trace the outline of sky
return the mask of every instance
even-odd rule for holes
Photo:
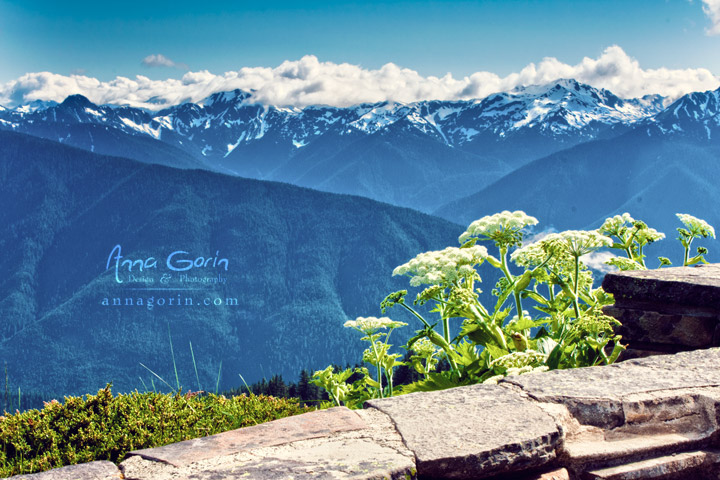
[[[198,101],[213,92],[235,88],[255,89],[258,102],[301,106],[317,103],[343,106],[363,101],[476,98],[519,85],[545,82],[568,75],[626,97],[656,93],[676,97],[690,91],[713,89],[720,87],[720,0],[579,0],[523,1],[510,0],[373,2],[316,1],[294,2],[138,1],[108,2],[88,1],[0,0],[0,105],[13,106],[35,100],[61,100],[68,94],[81,93],[97,103],[124,103],[153,109],[187,100]]]

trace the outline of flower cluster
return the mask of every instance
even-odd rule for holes
[[[678,212],[677,216],[680,220],[690,231],[690,233],[696,236],[709,237],[715,238],[715,231],[713,227],[703,220],[688,214],[679,214]]]
[[[607,218],[598,230],[601,233],[607,235],[613,235],[621,237],[624,231],[628,228],[626,224],[632,224],[636,221],[626,212],[621,215],[617,215]]]
[[[449,247],[440,251],[431,251],[420,254],[408,262],[395,268],[392,275],[411,275],[410,284],[416,286],[423,284],[448,284],[463,278],[468,279],[476,277],[475,265],[481,264],[488,256],[488,252],[485,247],[476,245],[467,248]]]
[[[490,216],[486,216],[471,223],[467,229],[459,238],[459,242],[463,244],[473,237],[479,237],[483,236],[496,242],[498,246],[502,245],[509,246],[520,243],[522,240],[521,230],[527,226],[536,225],[539,221],[534,217],[530,216],[521,211],[509,212],[511,211],[505,211]]]
[[[540,240],[514,251],[511,255],[511,260],[520,266],[531,267],[543,264],[552,255],[552,264],[556,266],[569,266],[574,264],[574,259],[591,252],[599,248],[612,246],[613,243],[611,239],[595,231],[568,230],[563,232],[549,234]]]
[[[349,320],[344,323],[344,327],[355,329],[367,335],[373,335],[377,330],[389,328],[392,329],[407,325],[407,323],[394,321],[387,317],[383,317],[379,318],[375,317],[357,317],[357,320]]]
[[[520,375],[530,373],[538,373],[550,370],[546,365],[543,365],[536,367],[529,365],[526,366],[520,368],[514,367],[509,368],[504,375],[496,375],[489,378],[482,382],[484,384],[497,384],[501,380],[507,377]]]
[[[637,262],[631,259],[624,257],[620,257],[614,256],[604,263],[610,265],[617,267],[620,271],[639,270],[643,270],[646,268]]]
[[[577,258],[603,247],[609,247],[613,245],[612,239],[595,231],[573,230],[568,230],[562,232],[548,235],[543,241],[551,244],[550,250],[557,248],[569,254],[573,257]]]
[[[538,241],[526,245],[521,248],[514,251],[510,257],[513,262],[519,266],[529,268],[533,268],[546,262],[551,255],[549,266],[554,267],[559,267],[560,269],[574,267],[574,259],[567,250],[557,247],[554,242],[558,239],[557,234],[551,234]]]
[[[427,337],[423,337],[412,344],[412,349],[419,357],[424,358],[430,358],[437,352],[437,348]]]
[[[528,350],[521,352],[518,351],[507,354],[492,361],[490,365],[492,367],[501,367],[506,369],[515,368],[520,368],[528,366],[535,367],[545,364],[546,356],[540,352],[532,350]]]

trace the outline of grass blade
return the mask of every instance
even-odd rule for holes
[[[189,342],[190,346],[191,356],[192,358],[194,369],[196,377],[198,392],[203,390],[202,389],[199,380],[198,372],[195,359],[191,341]]]
[[[222,364],[222,359],[220,362],[218,374],[216,384],[215,394],[217,395],[218,394],[219,384],[221,374]]]
[[[171,353],[176,380],[177,390],[178,391],[180,390],[180,386],[178,372],[177,370],[173,347],[172,340],[170,332],[170,328],[169,321],[167,325],[168,327],[168,333]]]
[[[177,393],[177,391],[167,382],[161,377],[153,371],[143,364],[139,362],[139,363],[142,367],[146,369],[153,375],[166,385],[175,393]],[[153,388],[154,390],[154,386],[153,384]]]
[[[249,395],[253,395],[253,393],[248,385],[241,374],[239,372],[238,374],[249,393]]]

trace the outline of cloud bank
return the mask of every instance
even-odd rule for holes
[[[181,63],[177,63],[165,56],[161,54],[152,54],[144,58],[141,63],[143,66],[152,67],[164,67],[177,68],[181,69],[186,70],[188,69],[187,65]]]
[[[0,87],[0,104],[13,107],[39,100],[60,102],[70,94],[81,94],[98,104],[130,105],[155,110],[187,101],[198,102],[216,92],[240,89],[253,92],[253,100],[260,103],[286,106],[329,105],[343,107],[359,103],[384,101],[409,102],[424,100],[464,100],[484,97],[497,92],[510,90],[515,87],[546,83],[562,78],[572,78],[599,88],[605,88],[622,97],[629,98],[655,93],[674,98],[690,92],[717,89],[720,85],[720,78],[706,69],[644,69],[619,46],[610,46],[596,59],[586,57],[577,65],[570,65],[551,57],[529,64],[518,72],[503,77],[491,72],[477,72],[463,78],[455,78],[449,73],[442,77],[422,76],[418,72],[389,63],[374,71],[346,63],[321,62],[312,54],[295,61],[286,61],[276,67],[248,67],[222,74],[215,74],[208,71],[187,72],[179,79],[153,80],[140,74],[134,78],[118,77],[108,82],[82,75],[65,76],[48,72],[29,73]],[[144,59],[151,63],[161,63],[166,57],[157,55]]]
[[[702,0],[703,6],[703,10],[706,16],[711,20],[712,26],[706,30],[708,35],[720,35],[720,0]]]

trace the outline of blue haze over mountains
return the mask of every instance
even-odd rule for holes
[[[24,388],[64,393],[86,393],[113,379],[120,390],[138,388],[139,361],[171,375],[167,328],[169,322],[182,377],[194,379],[187,344],[191,339],[203,378],[214,378],[222,359],[224,386],[237,386],[237,372],[250,381],[278,372],[291,379],[302,368],[356,360],[361,342],[340,327],[344,318],[379,314],[377,305],[386,293],[407,286],[404,280],[390,277],[392,269],[422,251],[455,245],[462,228],[474,219],[506,209],[522,209],[540,219],[539,229],[596,228],[606,216],[627,211],[669,236],[646,253],[680,259],[675,242],[676,212],[693,214],[720,228],[720,90],[694,93],[671,102],[657,95],[631,100],[567,79],[545,85],[520,88],[478,100],[364,104],[345,108],[314,106],[302,109],[253,104],[251,92],[220,92],[197,104],[187,103],[156,112],[122,106],[96,105],[78,94],[59,104],[39,102],[14,109],[0,108],[0,192],[2,232],[0,236],[0,314],[8,320],[0,333],[0,351],[10,371],[27,373]],[[120,242],[128,253],[143,256],[174,248],[213,253],[219,248],[231,261],[227,288],[245,292],[242,308],[202,310],[102,310],[97,299],[116,288],[104,266],[111,248]],[[710,261],[720,259],[720,249],[707,242]]]

